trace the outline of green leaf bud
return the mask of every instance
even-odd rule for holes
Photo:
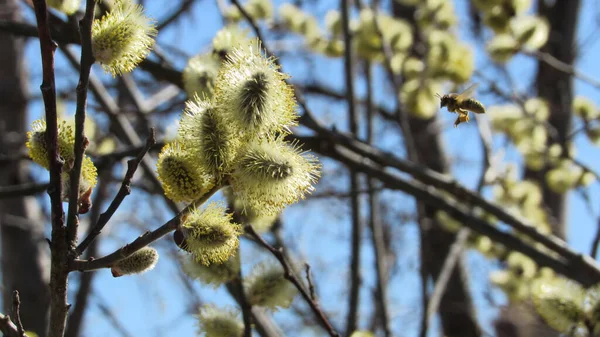
[[[115,263],[111,268],[111,270],[113,277],[119,277],[125,275],[144,273],[154,268],[159,258],[159,254],[154,248],[148,247],[144,247],[125,258]]]
[[[507,264],[509,269],[516,275],[522,278],[527,279],[532,279],[535,277],[537,270],[537,266],[535,262],[524,254],[517,252],[511,252],[507,258]]]
[[[179,137],[189,151],[189,155],[196,160],[194,160],[195,165],[199,166],[203,171],[208,172],[212,175],[219,181],[225,174],[229,173],[233,161],[241,144],[239,138],[230,128],[227,121],[223,117],[223,113],[214,106],[213,102],[202,100],[197,95],[193,99],[186,102],[186,107],[180,122],[179,133]]]
[[[587,98],[582,96],[576,96],[573,101],[573,111],[576,115],[580,117],[586,121],[590,121],[596,119],[600,117],[600,112],[594,103],[594,102]]]
[[[511,6],[512,11],[514,11],[515,15],[519,15],[524,13],[528,11],[531,7],[532,3],[532,0],[510,0],[508,1],[510,8]]]
[[[433,117],[439,109],[439,103],[435,95],[436,92],[439,92],[437,84],[431,81],[423,82],[420,79],[417,78],[406,81],[402,86],[400,94],[401,101],[405,104],[408,109],[409,114],[412,116],[423,119],[428,119]]]
[[[80,7],[81,1],[79,0],[48,0],[47,5],[58,10],[58,11],[62,12],[67,15],[71,15],[75,14]]]
[[[442,227],[444,229],[449,232],[454,233],[458,232],[463,226],[461,223],[453,218],[447,213],[443,211],[437,211],[435,215],[435,217],[437,221]]]
[[[393,73],[398,76],[402,72],[404,63],[407,58],[406,54],[402,53],[394,53],[390,61],[391,68]]]
[[[402,72],[404,76],[408,79],[412,79],[421,75],[425,69],[425,63],[419,59],[411,56],[411,57],[406,58],[406,59],[403,66]]]
[[[530,114],[532,114],[537,121],[547,121],[550,113],[549,108],[548,102],[543,99],[539,98],[530,98],[525,102],[524,106],[526,111]]]
[[[508,29],[509,25],[509,21],[511,17],[511,14],[505,10],[505,6],[501,5],[494,5],[491,9],[485,12],[483,18],[484,23],[493,30],[496,34],[500,34],[505,33]]]
[[[244,325],[240,318],[240,314],[236,309],[230,308],[225,308],[221,309],[211,305],[207,305],[200,309],[198,316],[198,327],[199,325],[198,333],[202,334],[206,337],[241,337],[244,332]]]
[[[283,269],[280,264],[266,262],[262,262],[254,267],[251,273],[244,280],[245,293],[250,304],[265,307],[276,311],[278,307],[288,308],[291,304],[298,291],[291,282],[285,279]]]
[[[320,166],[316,158],[302,151],[296,143],[287,144],[281,136],[273,139],[253,140],[241,154],[232,175],[231,183],[235,196],[262,216],[277,214],[288,205],[295,203],[304,198],[305,194],[310,193],[320,174]]]
[[[536,16],[520,16],[511,19],[510,25],[510,29],[513,35],[521,46],[530,49],[540,49],[547,41],[549,36],[550,28],[549,24],[547,20]]]
[[[341,16],[340,12],[336,10],[330,10],[326,13],[325,18],[325,23],[326,29],[330,32],[332,36],[338,36],[342,35],[342,31],[343,31],[342,27]]]
[[[183,72],[183,84],[188,97],[193,97],[197,95],[201,97],[211,98],[214,90],[214,82],[219,70],[220,62],[215,58],[214,54],[201,54],[190,58]]]
[[[227,55],[235,48],[243,48],[250,44],[250,38],[247,31],[242,29],[234,25],[230,25],[225,27],[218,31],[212,41],[213,50],[213,54],[217,56],[221,61],[225,61],[227,59]]]
[[[531,293],[535,309],[547,324],[559,332],[567,333],[584,318],[584,299],[585,293],[583,288],[572,281],[557,277],[552,279],[538,279],[532,284]]]
[[[262,55],[260,43],[255,40],[250,48],[237,48],[232,51],[221,68],[216,83],[215,97],[222,109],[224,114],[237,130],[244,132],[251,137],[255,137],[277,132],[289,132],[289,127],[296,125],[298,116],[295,111],[296,103],[292,87],[285,82],[289,76],[278,71],[278,67],[272,58],[268,58]]]
[[[545,176],[547,185],[550,189],[556,193],[561,194],[568,192],[571,189],[575,187],[582,173],[582,169],[578,166],[575,166],[567,160],[563,160],[557,167],[548,171]]]
[[[28,148],[30,158],[36,163],[49,170],[48,146],[46,142],[46,124],[45,120],[36,120],[31,125],[31,130],[27,134],[27,138],[26,147]],[[59,155],[64,159],[63,171],[66,172],[70,171],[74,163],[74,141],[75,143],[74,133],[72,127],[65,122],[67,121],[58,121],[58,149]]]
[[[191,211],[182,224],[182,228],[185,234],[186,250],[191,252],[196,261],[206,266],[208,266],[214,263],[219,264],[225,263],[235,254],[239,244],[239,237],[242,233],[242,227],[238,224],[232,222],[232,214],[225,213],[225,207],[213,202],[203,209],[197,208]]]
[[[241,13],[238,8],[234,5],[230,5],[224,9],[223,16],[225,20],[229,23],[236,23],[242,20],[243,18]]]
[[[504,63],[511,59],[518,51],[519,49],[518,41],[510,35],[506,34],[498,34],[487,43],[486,49],[490,56],[493,60],[499,63]]]
[[[250,16],[254,19],[271,19],[273,16],[273,3],[269,0],[249,0],[244,7],[247,11]]]
[[[211,285],[215,288],[221,285],[238,277],[240,268],[240,262],[239,255],[235,254],[222,264],[213,263],[208,266],[198,262],[193,255],[186,256],[182,263],[182,268],[187,275],[192,278],[197,279],[204,284]]]
[[[176,142],[165,145],[158,156],[157,167],[158,177],[165,191],[165,195],[170,199],[176,202],[184,201],[190,202],[199,198],[211,189],[215,185],[214,177],[203,170],[203,166],[198,164],[181,143]]]

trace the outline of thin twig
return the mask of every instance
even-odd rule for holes
[[[312,279],[311,273],[311,269],[310,264],[306,263],[305,264],[305,269],[306,277],[309,288],[310,297],[313,301],[316,300],[315,290],[314,285]]]
[[[247,232],[259,242],[264,247],[268,250],[278,259],[284,270],[284,274],[285,278],[292,282],[312,309],[313,312],[319,320],[322,325],[332,337],[341,337],[334,329],[325,314],[321,309],[318,303],[312,299],[310,294],[295,275],[292,271],[292,268],[289,263],[285,258],[281,249],[276,249],[263,239],[254,229],[251,225],[247,224],[245,227]]]
[[[186,12],[189,8],[193,4],[194,0],[183,0],[178,8],[169,15],[164,19],[157,25],[157,29],[159,32],[161,31],[172,23],[176,21],[182,14]]]
[[[150,131],[150,136],[147,140],[145,145],[136,158],[128,160],[127,164],[128,168],[120,188],[117,194],[105,212],[101,214],[97,222],[87,236],[76,249],[76,256],[80,256],[94,239],[99,235],[112,216],[117,210],[126,196],[130,194],[131,190],[131,181],[140,163],[148,151],[156,143],[154,130],[153,127]]]
[[[20,313],[20,304],[21,304],[18,290],[14,290],[13,293],[13,311],[15,318],[15,324],[17,328],[17,333],[18,331],[19,335],[24,335],[24,331],[25,331],[21,320]]]
[[[4,335],[6,337],[28,337],[24,334],[20,334],[18,329],[16,325],[12,322],[9,316],[0,313],[0,330]]]
[[[369,210],[369,226],[371,230],[371,238],[373,247],[375,254],[375,264],[377,276],[376,299],[380,320],[382,326],[386,337],[392,336],[392,331],[390,325],[390,317],[387,299],[387,287],[388,269],[386,261],[386,248],[382,222],[380,217],[379,210],[380,203],[377,185],[377,180],[368,177],[367,182]],[[367,122],[367,143],[372,144],[375,139],[375,109],[373,105],[373,88],[371,68],[371,63],[365,60],[364,65],[364,72],[367,90],[366,98]]]
[[[598,89],[600,89],[600,81],[591,77],[580,71],[573,66],[558,59],[551,54],[535,50],[530,51],[522,51],[526,55],[531,56],[549,65],[557,70],[573,76],[585,82]]]
[[[77,214],[86,214],[91,206],[91,190],[84,193],[84,195],[80,195],[79,190],[80,180],[84,154],[89,142],[84,133],[87,103],[88,85],[91,68],[95,60],[92,50],[92,23],[94,19],[96,0],[87,0],[85,13],[83,17],[79,22],[79,26],[81,43],[81,64],[79,81],[76,89],[77,99],[75,117],[75,126],[74,163],[69,176],[70,180],[69,203],[67,218],[67,238],[70,249],[74,249],[77,244],[77,237],[79,221]]]
[[[146,232],[132,242],[124,246],[108,255],[98,259],[81,260],[77,259],[71,262],[69,267],[71,271],[78,271],[82,272],[111,267],[115,263],[143,248],[167,234],[175,230],[181,223],[183,218],[189,211],[205,202],[222,187],[217,185],[200,198],[189,205],[170,220],[154,231],[150,231]]]

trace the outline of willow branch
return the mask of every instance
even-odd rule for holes
[[[217,185],[200,198],[189,205],[170,220],[154,231],[149,231],[143,234],[132,242],[128,244],[108,255],[98,259],[81,260],[77,259],[73,261],[69,266],[69,270],[82,272],[105,268],[109,268],[115,263],[127,257],[176,229],[181,223],[185,215],[194,208],[204,203],[222,187]]]
[[[128,168],[120,188],[117,194],[105,212],[101,214],[97,222],[85,238],[77,248],[76,252],[79,257],[85,250],[95,239],[101,232],[102,230],[117,210],[126,196],[130,194],[131,190],[131,181],[140,163],[148,151],[156,143],[154,129],[150,129],[150,137],[148,138],[144,147],[139,153],[136,158],[130,159],[127,163]]]
[[[254,229],[251,225],[245,225],[246,231],[264,247],[268,250],[278,259],[284,270],[284,274],[285,278],[294,284],[304,299],[309,305],[315,315],[319,320],[322,326],[326,329],[330,336],[335,337],[340,337],[339,333],[337,333],[322,310],[317,302],[311,298],[309,291],[307,291],[300,281],[295,275],[290,264],[285,258],[281,249],[276,249],[262,238]]]

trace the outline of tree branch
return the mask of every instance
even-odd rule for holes
[[[24,328],[21,320],[20,311],[20,304],[21,304],[18,290],[14,290],[13,293],[13,310],[15,317],[15,324],[17,328],[17,331],[19,335],[24,335]]]
[[[19,329],[18,328],[11,320],[9,316],[4,315],[0,313],[0,330],[4,335],[6,337],[26,337],[28,336],[23,333],[19,333]]]
[[[322,325],[332,337],[341,337],[334,329],[327,318],[325,314],[321,309],[318,303],[312,299],[310,293],[305,288],[292,270],[292,268],[289,263],[285,258],[281,248],[277,249],[272,246],[261,237],[254,229],[251,225],[247,224],[245,227],[246,231],[264,247],[268,250],[278,259],[284,270],[284,275],[286,279],[293,283],[319,320]]]
[[[150,231],[146,232],[132,242],[108,255],[98,259],[81,260],[75,259],[69,266],[69,270],[82,272],[111,267],[115,263],[127,257],[176,229],[181,223],[185,215],[192,209],[201,205],[205,202],[222,187],[217,185],[200,198],[189,205],[170,220],[154,231]]]
[[[48,191],[50,197],[52,220],[51,244],[50,311],[50,324],[48,332],[49,337],[63,337],[68,307],[67,302],[67,277],[68,271],[65,267],[68,249],[66,242],[66,234],[64,226],[64,213],[62,205],[62,187],[61,176],[63,161],[58,151],[58,126],[56,104],[56,94],[54,72],[54,55],[56,48],[51,36],[47,8],[45,0],[34,0],[33,4],[37,23],[37,29],[41,50],[43,78],[41,89],[45,108],[46,130],[45,135],[49,158],[50,184]]]
[[[148,151],[156,143],[154,130],[153,127],[150,131],[150,136],[147,140],[145,145],[136,158],[127,161],[128,168],[120,188],[117,194],[106,211],[100,215],[98,221],[90,231],[86,237],[77,248],[76,252],[76,256],[80,256],[85,250],[95,239],[101,232],[112,216],[117,210],[126,196],[130,194],[131,190],[131,181],[140,163]]]

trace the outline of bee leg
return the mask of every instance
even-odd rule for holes
[[[461,111],[461,113],[460,113],[458,118],[459,118],[461,122],[467,122],[469,121],[469,117],[468,112],[464,111],[465,112]]]
[[[454,128],[459,127],[457,126],[461,123],[461,119],[460,114],[456,119],[454,123]]]

